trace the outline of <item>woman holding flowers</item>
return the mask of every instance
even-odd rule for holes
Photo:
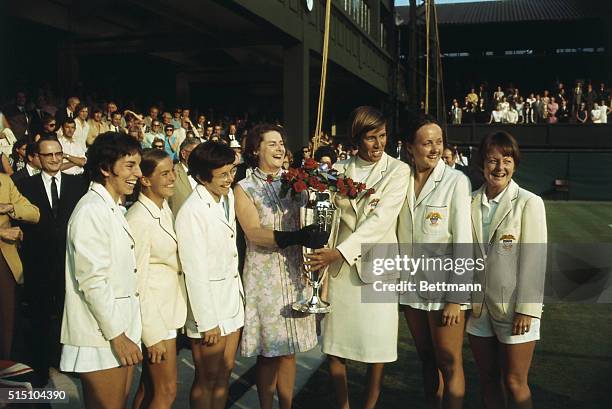
[[[286,137],[283,128],[275,125],[263,124],[255,127],[248,134],[245,149],[245,160],[254,170],[252,174],[239,182],[234,191],[237,217],[246,237],[247,248],[243,276],[245,295],[245,323],[241,344],[242,356],[257,356],[257,386],[261,409],[272,408],[274,393],[278,393],[280,409],[291,408],[296,369],[295,353],[307,351],[316,346],[317,340],[314,315],[305,315],[292,310],[292,304],[306,297],[305,282],[302,276],[302,262],[301,246],[309,243],[308,228],[299,229],[301,196],[280,195],[282,166],[286,151],[285,144]],[[307,187],[297,186],[296,191]]]
[[[343,409],[349,408],[345,359],[369,363],[367,386],[364,407],[368,409],[376,406],[382,382],[384,363],[396,361],[397,356],[398,318],[397,297],[392,297],[382,302],[362,303],[362,290],[366,284],[385,277],[374,278],[361,269],[361,260],[372,257],[374,245],[381,243],[397,243],[396,230],[397,217],[406,193],[406,182],[410,175],[410,169],[406,164],[387,155],[384,151],[387,142],[386,121],[382,114],[374,108],[363,106],[355,109],[351,115],[350,130],[353,141],[358,147],[358,155],[347,160],[336,163],[334,169],[349,179],[338,181],[335,203],[341,212],[336,248],[317,249],[310,259],[310,268],[316,270],[329,266],[328,300],[333,309],[324,321],[323,352],[329,355],[329,364],[339,407]],[[369,189],[365,192],[363,184]],[[391,251],[397,254],[397,248]]]

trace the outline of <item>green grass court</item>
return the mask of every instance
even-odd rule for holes
[[[583,304],[552,304],[545,307],[541,330],[542,338],[537,344],[534,360],[530,373],[530,384],[536,409],[607,409],[612,407],[612,304],[587,305]],[[580,202],[546,202],[549,242],[566,243],[612,242],[612,203]],[[413,341],[402,316],[400,323],[400,337],[398,345],[398,361],[386,366],[384,385],[378,407],[384,409],[419,409],[424,407],[419,363]],[[295,407],[301,409],[315,408],[320,409],[335,408],[335,401],[326,364],[323,364],[295,399]],[[466,338],[464,346],[464,364],[467,386],[465,408],[480,408],[479,384],[477,370]],[[365,365],[352,362],[348,365],[352,407],[361,408],[363,386],[365,379]]]

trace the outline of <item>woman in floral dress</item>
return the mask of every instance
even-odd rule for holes
[[[257,385],[261,409],[271,408],[275,392],[277,392],[281,409],[291,408],[296,369],[295,353],[311,350],[317,344],[315,316],[292,311],[292,304],[305,298],[308,294],[303,276],[301,246],[307,243],[308,237],[307,229],[299,229],[299,211],[302,201],[293,199],[290,194],[281,198],[279,193],[281,184],[280,179],[282,163],[285,156],[285,132],[280,126],[263,124],[257,126],[248,133],[245,151],[246,161],[255,170],[250,176],[240,181],[235,189],[236,213],[246,237],[247,247],[243,279],[245,294],[245,323],[241,344],[242,356],[257,356]]]

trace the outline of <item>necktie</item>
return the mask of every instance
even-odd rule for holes
[[[54,176],[52,177],[51,188],[51,202],[52,206],[51,207],[54,218],[57,218],[59,209],[59,198],[57,186],[56,181],[56,177]]]

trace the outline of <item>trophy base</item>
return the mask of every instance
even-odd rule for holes
[[[292,309],[303,313],[318,314],[325,314],[331,312],[331,305],[324,301],[314,297],[310,299],[297,302],[292,305]]]

